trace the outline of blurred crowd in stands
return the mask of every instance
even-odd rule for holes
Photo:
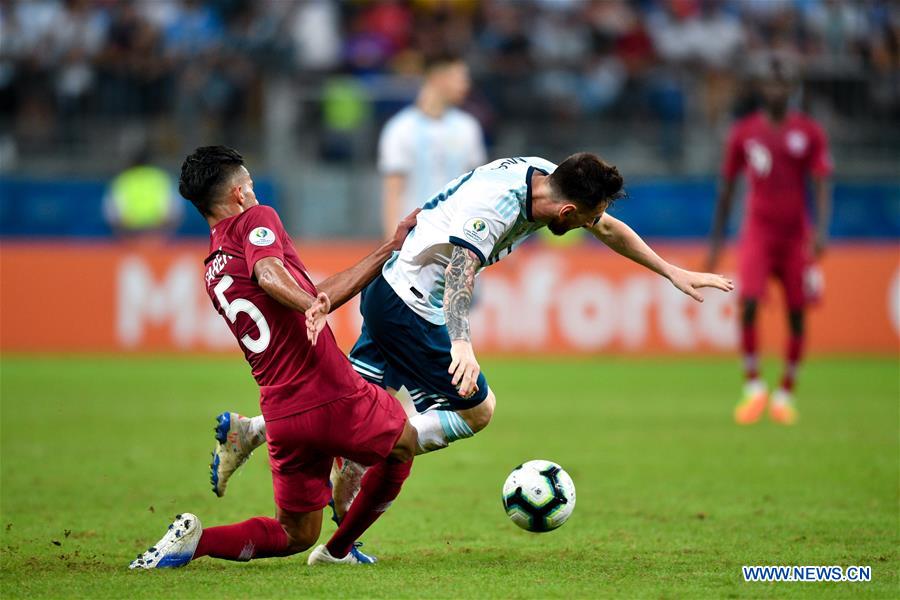
[[[469,108],[491,132],[492,123],[550,118],[568,122],[597,117],[722,124],[743,104],[740,84],[756,54],[774,50],[794,58],[802,73],[805,100],[839,121],[861,117],[897,120],[900,115],[900,7],[885,0],[487,0],[0,0],[0,108],[17,144],[65,139],[73,125],[86,118],[142,118],[182,132],[203,125],[221,133],[237,122],[251,127],[264,119],[266,84],[286,80],[319,103],[320,125],[352,129],[362,118],[384,119],[415,92],[411,84],[426,54],[450,50],[466,57],[472,70],[474,89]]]

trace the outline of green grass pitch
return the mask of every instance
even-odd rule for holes
[[[157,539],[177,511],[195,512],[207,526],[274,514],[265,454],[259,451],[218,500],[209,490],[207,467],[215,414],[226,408],[254,414],[257,391],[241,358],[5,357],[2,362],[2,520],[0,524],[0,593],[1,597],[179,598],[298,597],[548,597],[747,598],[770,597],[898,597],[898,458],[899,367],[895,359],[813,359],[800,374],[801,424],[791,429],[764,423],[745,429],[731,424],[731,410],[740,385],[735,359],[629,360],[603,357],[587,360],[485,360],[483,367],[499,399],[495,420],[484,432],[436,454],[418,458],[400,499],[363,539],[382,564],[369,568],[307,568],[304,556],[236,563],[204,559],[181,570],[128,572],[127,562]],[[501,482],[514,466],[533,457],[558,461],[572,474],[579,495],[572,519],[556,532],[537,535],[518,530],[504,515],[500,499]],[[744,565],[871,565],[871,583],[744,583],[739,569]]]

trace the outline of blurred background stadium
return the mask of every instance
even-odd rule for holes
[[[2,569],[0,589],[4,596],[220,597],[221,571],[198,567],[182,587],[161,589],[158,578],[125,578],[121,569],[172,512],[192,509],[214,523],[272,507],[265,460],[250,463],[227,506],[208,493],[202,473],[212,416],[225,408],[255,413],[256,391],[233,340],[201,286],[209,228],[174,188],[182,159],[197,145],[228,143],[244,153],[261,201],[276,206],[316,280],[349,265],[372,249],[381,233],[381,181],[375,162],[379,135],[385,121],[416,98],[425,59],[448,50],[465,58],[474,81],[464,108],[479,119],[490,158],[535,154],[558,162],[573,151],[592,150],[620,167],[629,194],[613,210],[673,263],[698,270],[704,263],[726,133],[734,120],[759,105],[751,75],[757,59],[776,51],[798,65],[801,81],[792,103],[816,117],[828,134],[836,167],[831,242],[823,261],[825,298],[809,317],[809,369],[797,391],[803,419],[796,429],[738,429],[729,414],[740,393],[736,296],[710,291],[697,306],[667,283],[587,238],[533,239],[479,278],[472,341],[503,407],[487,433],[421,462],[394,508],[368,538],[406,568],[380,571],[378,580],[348,578],[347,596],[388,595],[396,590],[443,597],[462,579],[491,596],[605,595],[711,597],[775,594],[783,588],[739,587],[740,564],[873,564],[878,595],[896,598],[900,286],[900,7],[887,0],[0,0],[0,400],[2,404]],[[580,489],[573,523],[539,542],[510,532],[496,494],[510,467],[537,454],[564,464]],[[780,289],[773,288],[761,318],[767,355],[780,360],[786,336]],[[328,577],[285,565],[279,579],[311,594],[335,594]],[[330,317],[342,347],[348,350],[360,328],[353,302]],[[256,596],[274,571],[246,569],[232,592]],[[124,209],[120,198],[148,193],[167,199],[154,210]],[[465,487],[445,474],[465,468]],[[792,592],[818,598],[823,586]],[[730,252],[721,268],[735,274]]]
[[[306,261],[324,273],[362,253],[366,247],[328,242],[378,238],[380,231],[380,187],[375,158],[381,124],[416,97],[423,60],[447,50],[464,56],[472,70],[472,91],[464,106],[483,124],[489,158],[526,154],[558,160],[576,150],[596,151],[622,169],[630,196],[615,212],[653,242],[677,240],[688,266],[700,267],[700,243],[709,232],[724,135],[734,119],[758,105],[750,76],[754,60],[775,50],[798,64],[803,82],[793,102],[821,121],[830,138],[837,170],[832,235],[838,245],[825,265],[830,295],[813,328],[812,349],[892,351],[896,347],[898,318],[894,248],[900,228],[900,18],[895,4],[873,0],[645,0],[635,1],[521,0],[309,1],[173,0],[118,2],[103,0],[0,2],[0,231],[7,247],[4,280],[39,249],[14,244],[39,239],[79,243],[111,239],[117,231],[111,179],[137,160],[163,169],[149,185],[175,181],[182,157],[199,144],[224,143],[238,147],[248,159],[261,199],[278,207],[288,230],[304,243],[316,241]],[[191,324],[156,304],[187,298],[202,306],[204,299],[178,282],[178,265],[201,254],[207,226],[188,204],[175,199],[160,223],[169,238],[198,241],[193,252],[138,252],[133,258],[92,248],[94,259],[78,261],[98,273],[91,302],[106,336],[26,331],[6,322],[3,349],[79,349],[156,348],[231,348],[227,337],[207,343]],[[634,270],[598,248],[597,252],[577,252],[566,280],[575,280],[587,268],[596,302],[566,293],[585,316],[567,325],[574,331],[593,326],[595,334],[575,339],[551,326],[545,338],[513,331],[518,314],[481,347],[512,350],[558,347],[565,351],[723,349],[735,345],[730,309],[678,325],[681,307],[662,312],[657,324],[643,309],[645,296],[660,296],[652,279],[628,287]],[[162,289],[144,309],[150,326],[175,319],[167,341],[130,332],[122,294],[144,297],[157,282]],[[515,277],[536,266],[523,260],[496,269],[496,290],[523,291]],[[628,324],[616,334],[594,312],[621,297]],[[834,332],[852,309],[872,315],[872,327]],[[35,306],[5,284],[6,317]],[[542,312],[547,302],[538,293],[530,308]],[[866,272],[866,282],[849,285],[849,275]],[[356,323],[348,324],[341,340],[351,340]],[[490,310],[490,288],[481,312]]]

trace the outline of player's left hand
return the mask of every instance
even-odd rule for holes
[[[399,250],[402,246],[411,229],[416,226],[418,212],[422,212],[420,208],[416,208],[416,209],[400,221],[394,234],[391,240],[392,244],[394,250]]]
[[[677,267],[673,267],[669,275],[670,280],[674,286],[684,293],[690,296],[698,302],[703,302],[703,297],[697,290],[701,288],[710,287],[729,292],[734,289],[734,284],[732,280],[718,274],[689,271]]]
[[[324,328],[327,322],[327,315],[329,314],[331,305],[330,300],[324,292],[319,292],[313,303],[305,312],[308,338],[312,345],[315,346],[319,335]]]
[[[475,394],[478,389],[477,381],[480,373],[480,367],[476,359],[471,343],[465,340],[452,340],[451,345],[451,363],[447,373],[452,375],[451,383],[456,387],[461,397],[468,398]]]

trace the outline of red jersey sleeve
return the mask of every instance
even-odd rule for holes
[[[258,205],[247,212],[243,218],[241,235],[244,255],[249,277],[253,277],[255,264],[263,258],[274,257],[285,262],[283,241],[285,234],[283,226],[275,210],[268,206]]]
[[[725,155],[721,172],[723,178],[727,180],[733,180],[740,172],[744,167],[744,154],[742,144],[741,128],[737,124],[731,128],[726,144]]]
[[[811,141],[809,169],[811,174],[816,177],[828,177],[833,171],[833,164],[830,153],[827,136],[822,128],[817,123],[811,123],[810,132]]]

